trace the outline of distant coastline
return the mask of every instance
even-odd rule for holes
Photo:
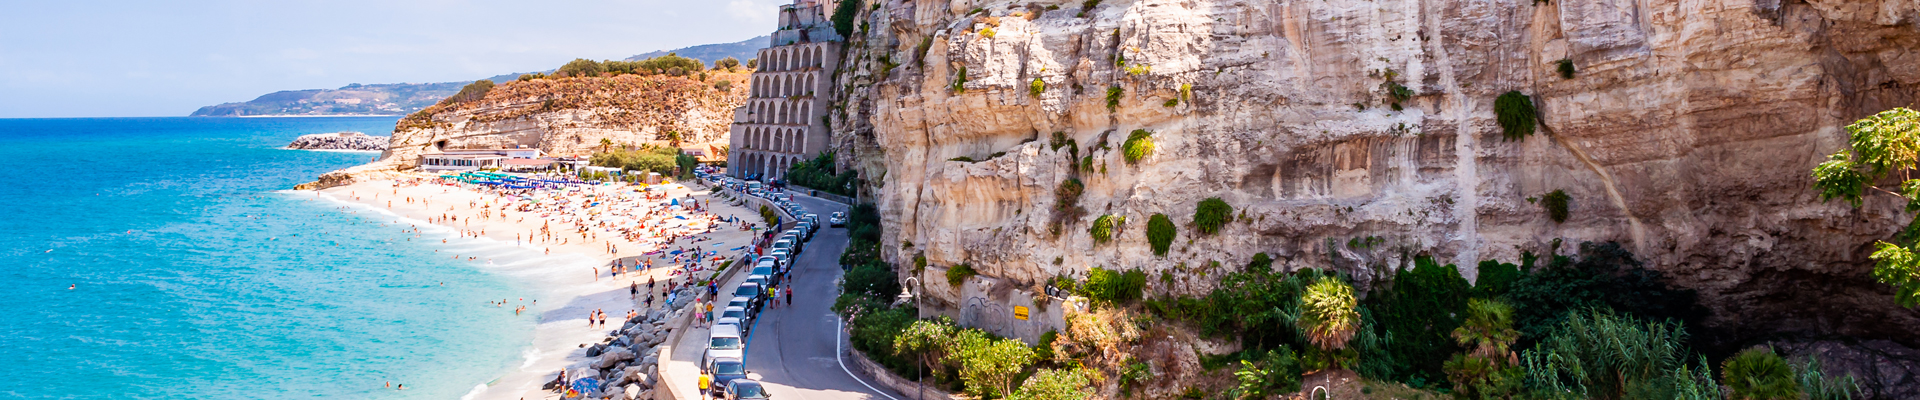
[[[405,116],[398,114],[332,114],[328,115],[255,115],[233,116],[220,116],[228,118],[314,118],[337,117],[400,117]]]

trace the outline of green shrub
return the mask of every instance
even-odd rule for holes
[[[786,180],[795,185],[844,196],[853,196],[858,175],[856,171],[850,170],[842,172],[836,172],[836,153],[832,151],[826,151],[817,155],[812,159],[800,162],[791,167],[786,176]]]
[[[1557,62],[1559,75],[1564,79],[1572,79],[1575,75],[1575,67],[1573,63],[1570,59],[1562,59]]]
[[[1155,145],[1151,138],[1152,133],[1143,129],[1136,129],[1130,133],[1128,138],[1124,141],[1122,147],[1124,159],[1130,164],[1135,164],[1139,161],[1152,153],[1155,148]]]
[[[978,273],[970,264],[962,263],[949,268],[945,275],[950,285],[957,288],[964,284],[966,279],[978,275]]]
[[[1231,398],[1242,398],[1263,399],[1299,391],[1301,387],[1302,369],[1293,351],[1285,346],[1264,352],[1263,356],[1258,357],[1258,363],[1244,359],[1240,360],[1241,368],[1234,373],[1238,385],[1233,389]]]
[[[979,34],[987,38],[992,38],[996,36],[996,31],[992,27],[988,27],[981,30]]]
[[[1177,234],[1175,226],[1165,214],[1155,213],[1149,220],[1147,224],[1147,235],[1153,251],[1156,256],[1165,256],[1170,249],[1170,245],[1175,238]]]
[[[1111,240],[1113,231],[1115,227],[1115,217],[1111,215],[1102,215],[1093,222],[1089,232],[1096,243],[1105,243]]]
[[[1495,260],[1484,260],[1477,266],[1477,276],[1474,282],[1473,289],[1474,297],[1493,298],[1503,296],[1508,292],[1514,282],[1523,276],[1521,272],[1513,263],[1502,263]]]
[[[1195,214],[1192,222],[1202,234],[1215,234],[1228,222],[1232,221],[1232,207],[1219,197],[1211,197],[1202,201],[1197,205]]]
[[[1142,299],[1146,281],[1146,274],[1139,270],[1130,270],[1123,272],[1094,267],[1090,270],[1084,289],[1088,298],[1095,303],[1109,306],[1126,304]]]
[[[830,19],[836,32],[843,38],[851,38],[851,34],[855,26],[854,21],[861,6],[861,1],[855,0],[846,0],[839,3],[832,15]]]
[[[1073,140],[1067,137],[1063,131],[1056,131],[1051,136],[1049,145],[1050,149],[1057,152],[1061,147],[1075,144]],[[1070,151],[1077,151],[1077,149],[1070,149]]]
[[[1562,190],[1556,190],[1541,197],[1540,205],[1545,209],[1550,219],[1557,223],[1563,223],[1569,218],[1569,208],[1570,197]]]
[[[1818,357],[1807,356],[1804,363],[1794,363],[1795,376],[1802,390],[1807,396],[1807,400],[1850,400],[1865,396],[1855,377],[1849,374],[1838,379],[1827,379]]]
[[[1511,91],[1501,95],[1496,99],[1495,108],[1498,123],[1502,127],[1504,140],[1511,141],[1520,141],[1533,134],[1537,124],[1537,111],[1530,97],[1517,91]]]
[[[1150,65],[1142,63],[1128,66],[1124,69],[1128,75],[1146,75],[1150,73],[1151,69]]]
[[[729,70],[741,66],[741,64],[739,60],[733,57],[725,57],[714,62],[714,69],[721,70]]]
[[[1045,82],[1040,78],[1036,78],[1030,83],[1029,92],[1032,97],[1040,97],[1046,87]]]
[[[876,299],[891,299],[898,295],[901,290],[896,273],[891,266],[883,262],[868,262],[854,265],[846,274],[842,282],[842,293],[860,293]]]
[[[1523,263],[1522,270],[1525,274],[1511,284],[1505,297],[1515,309],[1515,328],[1522,332],[1524,342],[1546,337],[1568,312],[1593,308],[1605,308],[1656,321],[1673,320],[1696,326],[1707,314],[1697,301],[1697,294],[1691,289],[1678,289],[1667,284],[1663,273],[1647,269],[1618,243],[1581,243],[1577,257],[1555,255],[1542,268],[1529,268],[1529,263]]]
[[[1251,272],[1272,272],[1272,265],[1274,261],[1267,253],[1261,252],[1254,255],[1244,271]]]
[[[1390,282],[1376,287],[1368,297],[1366,306],[1377,320],[1376,333],[1395,339],[1386,345],[1387,351],[1395,355],[1398,362],[1390,372],[1392,379],[1400,381],[1446,382],[1446,377],[1442,371],[1443,364],[1455,353],[1462,351],[1450,335],[1461,323],[1461,316],[1472,289],[1453,265],[1440,265],[1429,257],[1418,257],[1413,268],[1395,272]]]
[[[1110,86],[1107,91],[1106,100],[1107,108],[1111,111],[1115,111],[1119,106],[1124,92],[1121,87],[1116,85],[1117,86]]]
[[[1381,86],[1388,96],[1391,104],[1395,110],[1400,110],[1399,104],[1410,99],[1413,93],[1410,89],[1396,82],[1390,81],[1384,81]]]
[[[962,66],[957,70],[956,78],[951,86],[952,92],[958,94],[965,93],[965,86],[964,86],[968,79],[968,72],[966,66]]]
[[[1191,83],[1183,83],[1180,87],[1179,91],[1179,95],[1178,99],[1181,100],[1190,102],[1193,98],[1192,85]]]
[[[1752,400],[1800,400],[1801,391],[1792,368],[1785,359],[1778,355],[1770,348],[1751,348],[1740,352],[1723,363],[1722,380],[1731,392],[1733,399]]]
[[[576,59],[565,64],[555,71],[555,75],[567,77],[597,77],[606,72],[605,67],[600,62],[584,59]]]
[[[956,157],[947,160],[949,161],[966,162],[971,163],[977,161],[970,157],[964,156]]]
[[[1090,377],[1097,372],[1080,369],[1040,369],[1027,378],[1006,400],[1079,400],[1093,398],[1093,393],[1090,386],[1093,382]],[[1043,360],[1048,359],[1051,351],[1044,346],[1036,349],[1036,355],[1047,352],[1048,356],[1037,357]]]
[[[453,103],[469,102],[482,99],[496,84],[490,80],[479,80],[464,86],[459,92],[443,101]]]
[[[1174,99],[1169,99],[1163,103],[1163,107],[1171,108],[1178,106],[1180,100],[1177,98],[1172,98]]]
[[[1075,210],[1079,208],[1079,202],[1084,190],[1084,186],[1080,180],[1076,178],[1070,178],[1060,184],[1056,189],[1056,199],[1055,210],[1065,212]]]
[[[1091,11],[1100,4],[1103,0],[1084,0],[1082,8],[1077,17],[1085,17],[1087,12]]]
[[[760,208],[760,214],[768,225],[772,230],[780,218],[776,212],[767,206],[763,205]]]
[[[1716,399],[1720,398],[1702,357],[1698,364],[1688,362],[1694,358],[1686,345],[1687,334],[1677,322],[1649,322],[1600,310],[1570,313],[1564,322],[1556,326],[1552,335],[1522,354],[1521,363],[1533,398],[1595,398],[1612,399],[1635,398],[1687,398]]]

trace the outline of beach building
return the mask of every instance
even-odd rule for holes
[[[794,164],[813,157],[827,148],[829,135],[825,115],[830,105],[827,94],[832,71],[836,68],[844,41],[833,28],[828,15],[838,2],[831,0],[796,0],[791,4],[780,6],[778,28],[772,36],[770,47],[759,51],[757,65],[751,77],[751,93],[746,105],[735,110],[735,119],[730,131],[728,163],[731,176],[748,179],[781,179]]]
[[[538,148],[520,148],[492,149],[449,149],[441,152],[421,155],[420,168],[427,171],[464,171],[494,169],[529,169],[546,167],[551,168],[553,161],[541,159],[543,153]]]

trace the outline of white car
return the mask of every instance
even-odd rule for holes
[[[702,361],[703,365],[716,358],[725,357],[739,359],[744,359],[745,344],[738,325],[726,325],[716,324],[710,331],[709,344]]]
[[[847,215],[843,212],[833,212],[829,219],[829,227],[844,227],[847,222]]]

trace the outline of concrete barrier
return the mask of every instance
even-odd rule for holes
[[[955,400],[953,395],[941,389],[928,385],[923,385],[911,379],[898,376],[883,366],[872,360],[861,351],[849,348],[845,351],[867,375],[873,377],[876,383],[885,386],[907,397],[901,400]]]

